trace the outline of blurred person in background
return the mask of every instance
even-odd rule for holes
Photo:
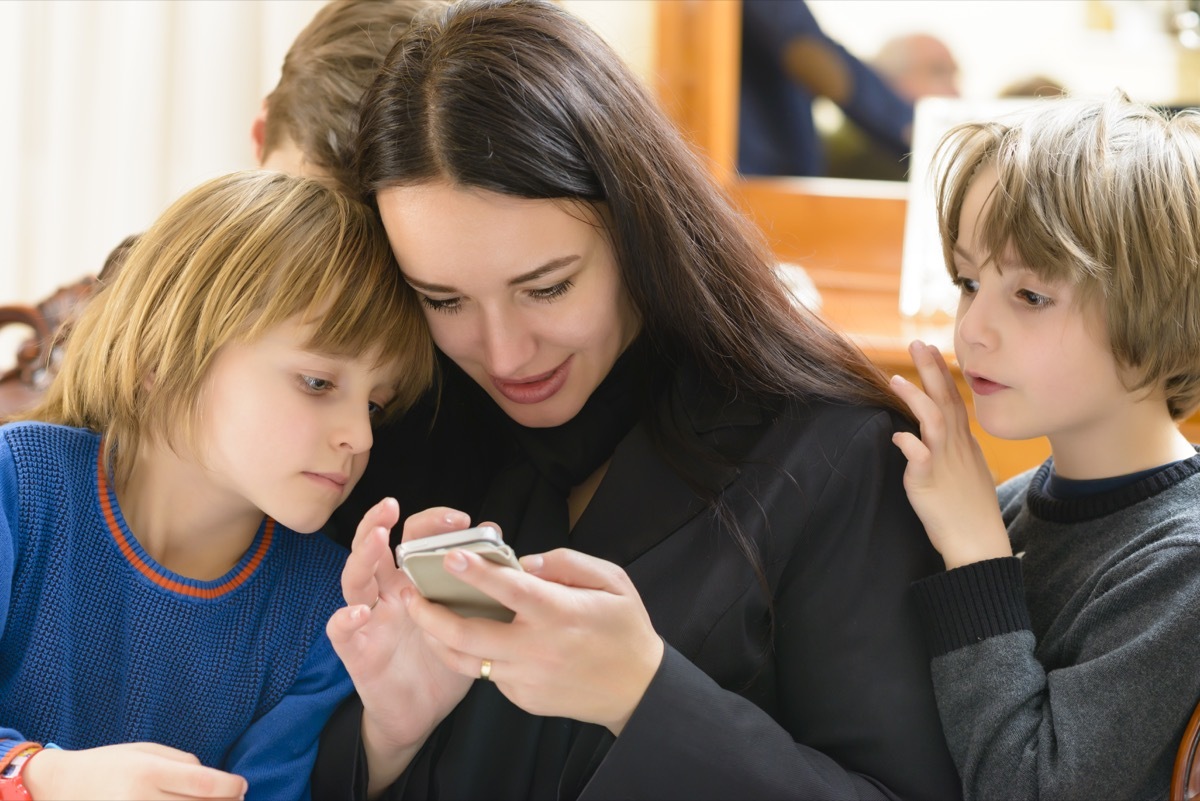
[[[893,89],[873,67],[863,62],[823,32],[805,1],[779,2],[772,0],[743,0],[742,13],[741,82],[739,108],[738,170],[745,175],[821,176],[827,173],[827,158],[813,118],[813,101],[818,97],[828,98],[898,160],[907,153],[911,143],[912,102]]]
[[[911,33],[889,39],[870,63],[896,93],[912,104],[922,97],[956,97],[960,95],[958,84],[959,67],[953,54],[943,41],[927,33]],[[907,179],[908,159],[906,154],[898,157],[893,148],[880,143],[848,117],[825,140],[828,156],[828,176],[861,179],[902,181]]]

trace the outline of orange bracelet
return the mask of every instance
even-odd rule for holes
[[[22,773],[24,768],[32,757],[44,750],[41,744],[33,742],[23,742],[13,747],[0,761],[0,801],[33,801],[32,797],[24,783]]]
[[[30,741],[18,742],[6,751],[0,758],[0,774],[4,771],[12,760],[28,749],[33,747],[40,748],[42,744]]]

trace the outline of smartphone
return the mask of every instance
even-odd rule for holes
[[[470,550],[493,562],[521,570],[520,564],[511,548],[504,543],[498,530],[490,526],[482,526],[403,542],[396,547],[396,561],[425,598],[442,604],[464,617],[482,617],[505,622],[511,621],[516,614],[494,599],[446,572],[443,566],[444,554],[453,549]]]

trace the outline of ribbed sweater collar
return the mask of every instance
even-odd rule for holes
[[[1200,454],[1187,459],[1182,460],[1138,481],[1108,492],[1068,499],[1058,499],[1048,494],[1045,489],[1053,466],[1053,458],[1049,459],[1037,470],[1030,483],[1027,494],[1027,505],[1031,514],[1038,518],[1049,522],[1069,524],[1093,520],[1116,513],[1157,495],[1200,472]]]

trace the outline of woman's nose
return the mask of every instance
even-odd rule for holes
[[[520,377],[522,369],[531,362],[536,348],[535,339],[523,321],[516,315],[507,315],[499,313],[484,314],[481,337],[484,364],[491,375],[502,378]]]

